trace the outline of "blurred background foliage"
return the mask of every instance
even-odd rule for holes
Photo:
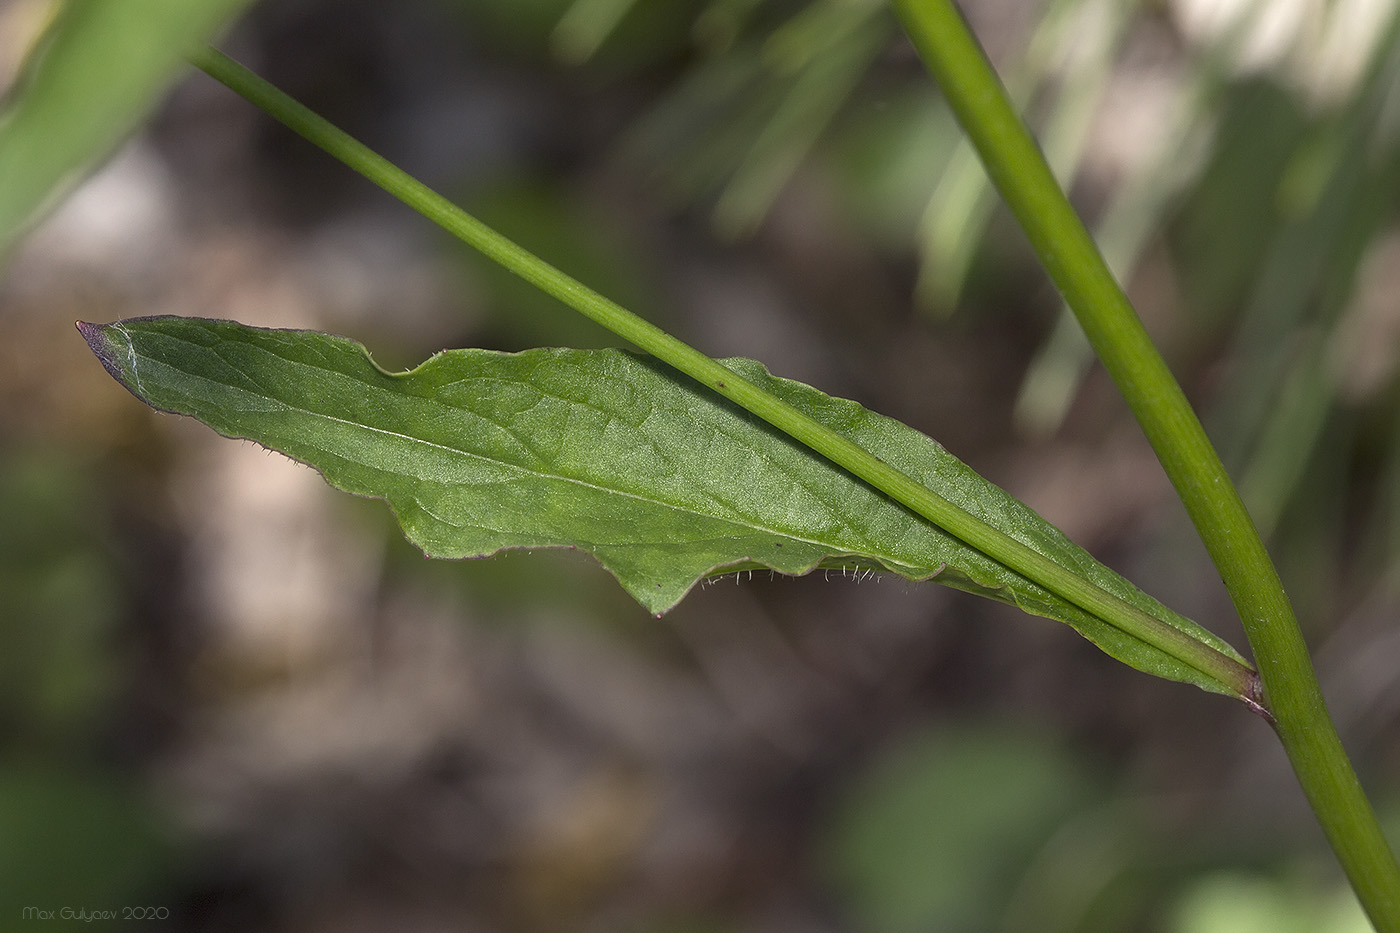
[[[339,331],[366,342],[383,365],[408,366],[445,346],[601,345],[609,339],[465,251],[202,76],[177,72],[175,49],[230,22],[222,47],[534,250],[715,355],[741,354],[923,428],[1156,595],[1243,645],[1225,597],[1145,446],[1032,260],[892,18],[876,0],[281,0],[277,2],[0,2],[0,217],[7,254],[0,318],[0,910],[165,906],[171,928],[198,930],[1097,931],[1365,930],[1266,727],[1222,700],[1120,669],[1062,628],[954,593],[887,580],[725,578],[700,589],[663,621],[648,618],[595,566],[570,554],[516,552],[474,563],[425,562],[402,542],[381,504],[332,496],[311,471],[142,408],[108,380],[71,329],[72,321],[173,312]],[[1400,829],[1400,448],[1398,6],[1391,0],[969,0],[964,8],[1240,480],[1305,622],[1334,715],[1377,804]]]

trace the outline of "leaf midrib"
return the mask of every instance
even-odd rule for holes
[[[653,498],[631,491],[603,486],[578,478],[514,464],[448,445],[291,404],[259,389],[238,389],[280,406],[285,411],[325,420],[386,435],[506,469],[530,477],[567,483],[609,495],[619,496],[677,512],[732,525],[737,527],[810,545],[830,551],[833,543],[747,521],[713,515],[685,505]],[[859,550],[848,550],[853,554],[865,554],[887,565],[915,569],[921,572],[933,573],[937,570],[922,561],[912,564],[908,561],[862,543]],[[355,381],[359,385],[370,385],[338,370],[283,356],[265,347],[243,344],[259,352],[267,354],[290,366],[301,367]],[[171,364],[140,353],[130,333],[123,328],[118,328],[128,340],[133,381],[140,385],[136,359],[145,359],[153,365],[176,368]],[[805,483],[793,477],[785,468],[783,473],[790,481],[802,486],[834,516],[840,518],[840,513],[832,508]],[[184,376],[197,382],[226,389],[236,388],[183,369],[178,369]],[[176,340],[203,352],[218,353],[214,348],[165,334],[166,339]],[[585,404],[577,400],[550,393],[531,383],[531,389],[571,405]],[[257,380],[225,357],[223,362],[256,387]],[[763,452],[744,445],[771,465],[778,465]],[[471,413],[497,426],[514,436],[513,432],[477,412]],[[357,460],[361,466],[387,472],[383,467]],[[947,566],[947,561],[937,561],[938,566]],[[393,379],[399,374],[385,373]],[[850,524],[843,521],[843,525],[849,530]],[[923,521],[911,513],[913,520]],[[1028,579],[1026,585],[1036,587]],[[741,442],[728,435],[736,444]],[[332,452],[339,456],[346,456],[340,452]],[[606,410],[595,409],[606,415]],[[434,514],[435,520],[443,520]]]

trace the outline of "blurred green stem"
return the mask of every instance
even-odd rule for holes
[[[951,0],[891,0],[905,28],[981,156],[988,171],[1148,437],[1218,569],[1243,622],[1263,680],[1265,702],[1302,787],[1364,907],[1378,931],[1400,933],[1400,868],[1385,840],[1329,716],[1296,619],[1262,541],[1195,414],[1085,228],[1058,185],[1033,137],[1020,119],[978,43]]]

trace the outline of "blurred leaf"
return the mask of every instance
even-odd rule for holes
[[[0,464],[0,608],[0,714],[0,730],[13,744],[19,735],[27,745],[54,748],[84,734],[112,694],[117,660],[109,641],[119,602],[115,576],[92,529],[91,479],[64,452],[11,452]]]
[[[43,767],[13,766],[0,770],[0,890],[0,909],[6,917],[19,918],[25,906],[57,911],[67,907],[77,910],[119,909],[123,906],[170,906],[142,903],[174,866],[173,851],[153,811],[136,794],[105,777]]]
[[[1176,907],[1172,933],[1328,933],[1369,933],[1372,927],[1353,894],[1343,887],[1331,893],[1318,890],[1314,886],[1265,877],[1249,876],[1236,873],[1221,873],[1200,879],[1183,895]]]
[[[29,62],[0,121],[0,254],[116,146],[146,114],[181,69],[185,51],[206,40],[230,20],[249,0],[68,0]]]
[[[854,782],[834,817],[826,841],[826,861],[858,929],[866,933],[913,933],[917,931],[990,929],[1004,907],[1007,890],[1055,826],[1088,795],[1090,782],[1074,761],[1037,736],[992,728],[907,735]]]
[[[827,562],[944,583],[1068,623],[1111,655],[1141,670],[1224,693],[1230,690],[1048,592],[941,531],[750,415],[652,360],[613,350],[448,351],[409,372],[390,375],[374,365],[362,345],[315,332],[261,330],[223,321],[162,317],[79,327],[108,371],[139,398],[158,409],[193,415],[226,436],[250,438],[319,469],[338,489],[387,498],[409,538],[434,557],[485,556],[506,547],[576,547],[593,554],[645,608],[658,614],[672,607],[699,579],[711,573],[760,567],[798,575]],[[1059,531],[912,428],[796,382],[775,378],[756,362],[733,359],[729,367],[1066,568],[1208,645],[1239,658],[1223,641],[1157,603],[1067,540]]]

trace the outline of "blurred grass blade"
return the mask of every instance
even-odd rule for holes
[[[72,0],[63,7],[29,59],[0,117],[0,254],[119,143],[146,114],[183,66],[183,56],[213,35],[247,4],[246,0]]]
[[[684,81],[636,124],[621,148],[627,158],[640,161],[662,182],[677,205],[714,197],[714,227],[722,237],[737,238],[752,234],[835,119],[893,36],[893,23],[881,0],[821,0],[804,6],[759,39],[760,26],[748,23],[761,5],[753,0],[714,0],[696,21],[697,39],[710,55],[693,67]]]
[[[628,13],[636,4],[636,0],[575,0],[561,18],[552,33],[551,41],[556,54],[562,60],[571,64],[583,63],[591,58],[615,30]]]
[[[1266,539],[1274,533],[1286,508],[1303,485],[1308,466],[1315,458],[1324,437],[1336,396],[1335,377],[1328,369],[1323,340],[1314,332],[1304,332],[1293,363],[1273,397],[1275,412],[1266,421],[1248,465],[1240,480],[1240,492]]]
[[[1200,174],[1200,164],[1241,44],[1265,6],[1259,2],[1244,5],[1195,59],[1154,132],[1157,142],[1155,150],[1112,196],[1093,232],[1108,265],[1118,280],[1127,282],[1162,223],[1172,199]],[[1070,307],[1062,305],[1060,317],[1051,335],[1032,359],[1015,403],[1014,420],[1020,432],[1031,437],[1047,437],[1059,429],[1095,357]]]
[[[739,37],[758,8],[763,4],[764,0],[711,0],[697,16],[692,33],[698,45],[708,54],[717,54],[726,51]]]
[[[780,89],[772,86],[758,46],[747,44],[728,49],[725,53],[697,63],[664,100],[629,129],[619,148],[623,158],[655,174],[662,194],[673,208],[681,207],[721,189],[782,100]]]
[[[1228,358],[1235,362],[1221,390],[1222,402],[1210,420],[1224,440],[1221,452],[1241,475],[1241,491],[1265,534],[1272,532],[1290,505],[1302,501],[1309,464],[1322,449],[1323,429],[1339,403],[1347,365],[1327,357],[1341,351],[1367,247],[1390,222],[1392,207],[1400,196],[1400,134],[1393,119],[1394,91],[1400,71],[1400,8],[1394,9],[1350,100],[1295,145],[1281,169],[1273,194],[1288,222],[1278,230],[1241,318]],[[1246,383],[1254,388],[1244,396],[1237,393]]]
[[[1236,690],[1065,601],[947,534],[751,415],[657,361],[616,350],[539,349],[516,354],[471,349],[443,352],[406,374],[382,372],[358,342],[314,332],[262,330],[222,321],[164,317],[79,327],[96,355],[117,380],[153,408],[192,415],[226,436],[249,438],[317,468],[336,488],[388,500],[409,539],[433,557],[478,557],[509,547],[575,547],[592,553],[646,609],[659,614],[676,604],[701,577],[726,570],[765,568],[796,575],[831,562],[937,581],[1067,623],[1115,658],[1148,673],[1237,696]],[[1063,567],[1226,656],[1244,663],[1226,643],[1152,599],[1088,555],[1019,501],[987,482],[925,435],[846,400],[773,376],[758,362],[730,359],[728,369],[842,434]]]
[[[1067,185],[1077,174],[1096,106],[1108,83],[1110,66],[1119,49],[1137,2],[1058,0],[1048,5],[1024,51],[1005,80],[1008,92],[1019,109],[1024,110],[1053,84],[1053,106],[1044,124],[1043,147],[1056,176]],[[999,200],[971,143],[964,137],[942,174],[925,208],[919,231],[919,276],[914,290],[921,309],[939,316],[951,315],[960,299],[976,255]]]
[[[884,18],[867,15],[851,18],[838,41],[803,60],[802,50],[793,48],[794,42],[771,44],[765,49],[766,57],[776,59],[782,73],[794,70],[790,90],[763,126],[718,199],[714,212],[714,223],[721,236],[731,239],[749,236],[764,219],[782,191],[887,41],[891,26]]]

